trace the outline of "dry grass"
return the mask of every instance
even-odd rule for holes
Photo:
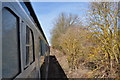
[[[66,55],[62,55],[64,54],[58,50],[54,49],[51,48],[51,53],[49,54],[54,55],[55,55],[59,63],[64,71],[68,78],[92,78],[89,76],[90,74],[93,75],[89,72],[91,71],[86,68],[81,64],[79,65],[79,69],[72,71],[70,69],[68,65],[67,58],[67,56]]]

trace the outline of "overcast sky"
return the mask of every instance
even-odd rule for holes
[[[85,14],[88,8],[88,2],[32,2],[32,5],[35,12],[37,16],[42,28],[47,39],[50,44],[51,35],[50,32],[52,31],[53,27],[53,23],[56,18],[59,14],[63,12],[68,13],[76,14],[80,16],[81,19],[83,19],[83,16],[87,15]]]

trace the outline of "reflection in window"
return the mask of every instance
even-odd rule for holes
[[[12,78],[16,76],[20,71],[20,58],[19,54],[18,41],[18,21],[17,16],[16,16],[5,8],[3,8],[2,15],[3,13],[2,18],[2,33],[3,31],[2,36],[2,42],[3,40],[2,45],[2,51],[3,49],[2,56],[2,62],[3,60],[2,64],[3,62],[2,67],[2,74],[3,78]]]

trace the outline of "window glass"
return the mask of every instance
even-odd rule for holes
[[[26,27],[26,65],[27,65],[33,62],[34,61],[34,57],[33,48],[34,50],[33,43],[33,36],[32,31],[27,25]]]
[[[43,40],[40,40],[41,46],[41,56],[44,56],[45,52],[45,44]]]
[[[17,16],[13,15],[11,12],[4,8],[3,7],[2,14],[3,14],[2,17],[2,51],[3,49],[2,56],[2,62],[3,60],[2,65],[2,72],[3,74],[2,73],[3,78],[12,78],[16,76],[20,71],[20,59],[18,47],[18,21]]]
[[[41,56],[43,52],[42,49],[42,40],[40,40],[40,54]]]
[[[41,48],[42,50],[41,45],[41,40],[39,40],[39,56],[41,56]]]

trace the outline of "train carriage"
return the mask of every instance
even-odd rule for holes
[[[43,62],[45,61],[46,65],[45,68],[45,78],[47,78],[48,64],[49,62],[47,58],[46,60],[46,55],[48,59],[49,53],[49,45],[43,32],[39,22],[30,3],[31,2],[20,2],[14,1],[16,2],[2,2],[2,78],[8,78],[12,79],[21,78],[33,78],[40,79],[42,74],[40,71],[40,68]],[[40,61],[43,59],[44,61]]]

